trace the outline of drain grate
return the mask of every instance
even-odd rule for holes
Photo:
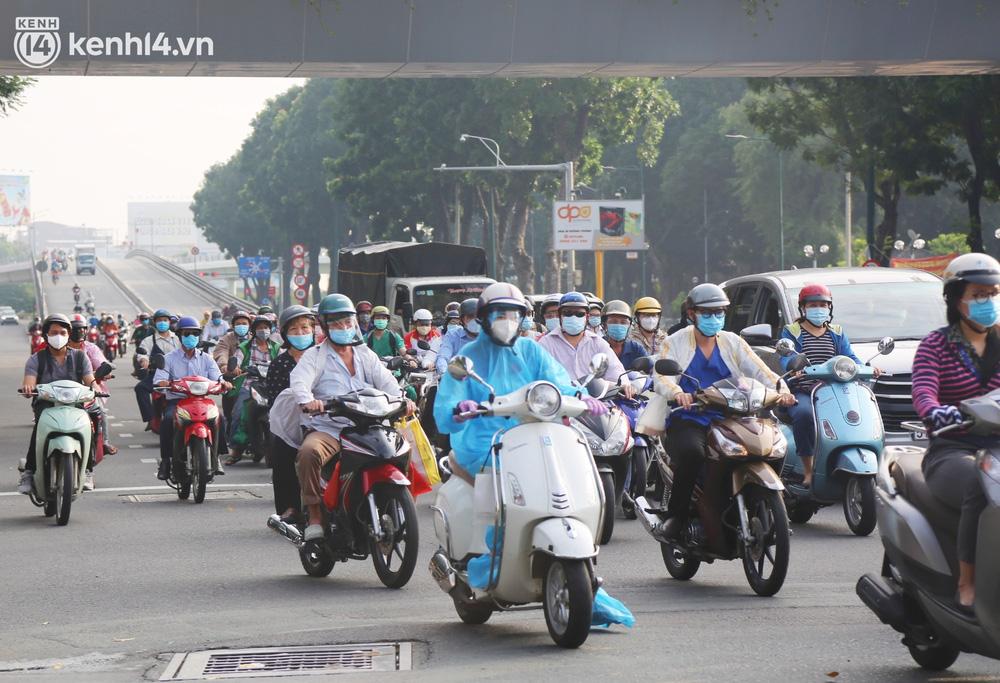
[[[205,500],[255,500],[260,499],[263,497],[248,490],[237,489],[215,490],[209,489],[206,493]],[[176,501],[178,498],[176,492],[172,492],[144,494],[127,494],[119,496],[124,502],[137,503],[158,502],[172,500]]]
[[[175,654],[159,680],[164,681],[199,680],[260,677],[319,675],[347,673],[401,671],[411,669],[411,642],[392,642],[276,648],[257,648],[237,650],[215,650]]]

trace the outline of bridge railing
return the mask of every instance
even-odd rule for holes
[[[41,272],[34,267],[31,268],[32,276],[32,281],[35,297],[35,307],[38,315],[43,319],[47,316],[47,299],[42,285],[41,276]]]
[[[136,313],[147,312],[154,310],[140,297],[130,288],[122,282],[109,266],[99,258],[96,258],[97,266],[112,282],[125,298],[129,300],[136,309]]]
[[[199,293],[205,298],[222,307],[232,305],[245,310],[257,310],[257,305],[227,292],[206,282],[199,277],[179,266],[149,251],[137,249],[127,253],[125,258],[132,258],[137,257],[146,259],[162,270],[167,272]]]

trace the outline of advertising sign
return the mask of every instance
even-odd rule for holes
[[[16,226],[27,225],[31,222],[30,201],[30,177],[24,176],[0,175],[0,226]]]
[[[946,267],[950,261],[958,256],[957,252],[945,255],[920,258],[892,258],[890,261],[890,267],[897,268],[909,268],[922,270],[940,277],[942,276]]]
[[[645,242],[644,229],[644,209],[642,200],[588,200],[588,201],[553,202],[553,248],[557,250],[631,250],[644,249]]]

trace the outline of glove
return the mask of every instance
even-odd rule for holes
[[[473,416],[469,415],[465,415],[465,413],[475,413],[478,409],[478,403],[475,401],[466,399],[459,402],[455,409],[455,421],[461,423],[473,418]]]
[[[587,407],[590,414],[596,416],[608,413],[608,407],[601,401],[595,398],[587,396],[582,398],[582,400]]]
[[[958,424],[964,421],[964,418],[959,410],[954,406],[949,405],[937,407],[931,410],[929,414],[928,419],[933,429],[938,430],[953,424]]]

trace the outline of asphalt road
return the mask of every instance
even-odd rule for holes
[[[737,562],[706,564],[692,581],[682,584],[666,575],[658,548],[636,523],[619,519],[612,542],[601,550],[598,566],[608,591],[631,608],[638,620],[634,628],[594,632],[581,650],[564,652],[551,644],[540,611],[499,614],[481,627],[464,626],[425,569],[435,545],[426,495],[418,501],[422,538],[417,571],[409,585],[397,592],[381,587],[369,562],[340,563],[326,579],[311,579],[303,573],[294,547],[264,527],[273,507],[267,469],[247,464],[230,467],[202,506],[180,501],[155,479],[156,440],[140,424],[128,377],[123,373],[111,382],[112,433],[120,451],[97,468],[97,490],[74,503],[70,525],[59,528],[15,491],[17,461],[31,432],[28,404],[14,393],[27,349],[22,330],[5,327],[0,332],[0,432],[0,575],[5,577],[0,608],[0,680],[68,680],[129,681],[158,679],[173,652],[215,648],[391,641],[414,641],[413,671],[379,675],[379,680],[613,680],[632,681],[1000,681],[1000,663],[964,654],[948,673],[926,674],[916,669],[894,631],[880,624],[853,594],[857,577],[880,566],[881,551],[877,536],[861,539],[851,536],[838,508],[821,512],[808,526],[795,528],[788,580],[776,598],[754,597]],[[369,673],[331,679],[374,680]]]

